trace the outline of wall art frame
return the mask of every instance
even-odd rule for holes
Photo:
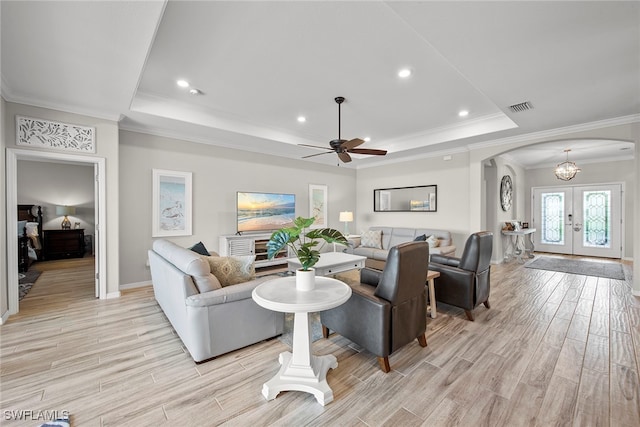
[[[325,185],[309,184],[309,216],[316,219],[310,228],[328,228],[327,213],[328,187]]]
[[[192,236],[192,173],[158,169],[152,169],[152,237],[181,236]]]
[[[16,115],[16,145],[51,150],[84,153],[96,153],[95,128],[41,119]]]

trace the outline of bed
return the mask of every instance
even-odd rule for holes
[[[26,272],[32,263],[41,258],[42,242],[41,242],[43,218],[41,206],[26,204],[20,204],[18,208],[18,266],[20,274]]]

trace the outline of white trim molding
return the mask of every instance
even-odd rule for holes
[[[95,128],[46,120],[27,117],[16,115],[16,145],[20,146],[35,147],[51,150],[76,152],[83,153],[96,153]]]

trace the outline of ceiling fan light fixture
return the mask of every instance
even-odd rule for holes
[[[555,176],[559,179],[564,181],[568,181],[574,178],[577,173],[581,171],[581,169],[577,167],[576,163],[568,160],[568,154],[571,149],[565,149],[566,157],[566,161],[558,164],[554,170]]]

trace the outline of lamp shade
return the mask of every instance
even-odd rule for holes
[[[339,219],[340,222],[352,222],[353,220],[353,212],[347,211],[342,211],[344,212],[340,212]]]
[[[65,216],[70,215],[74,215],[76,212],[76,208],[73,206],[68,206],[66,205],[62,206],[58,205],[57,207],[56,205],[56,214],[60,216],[64,215]]]

